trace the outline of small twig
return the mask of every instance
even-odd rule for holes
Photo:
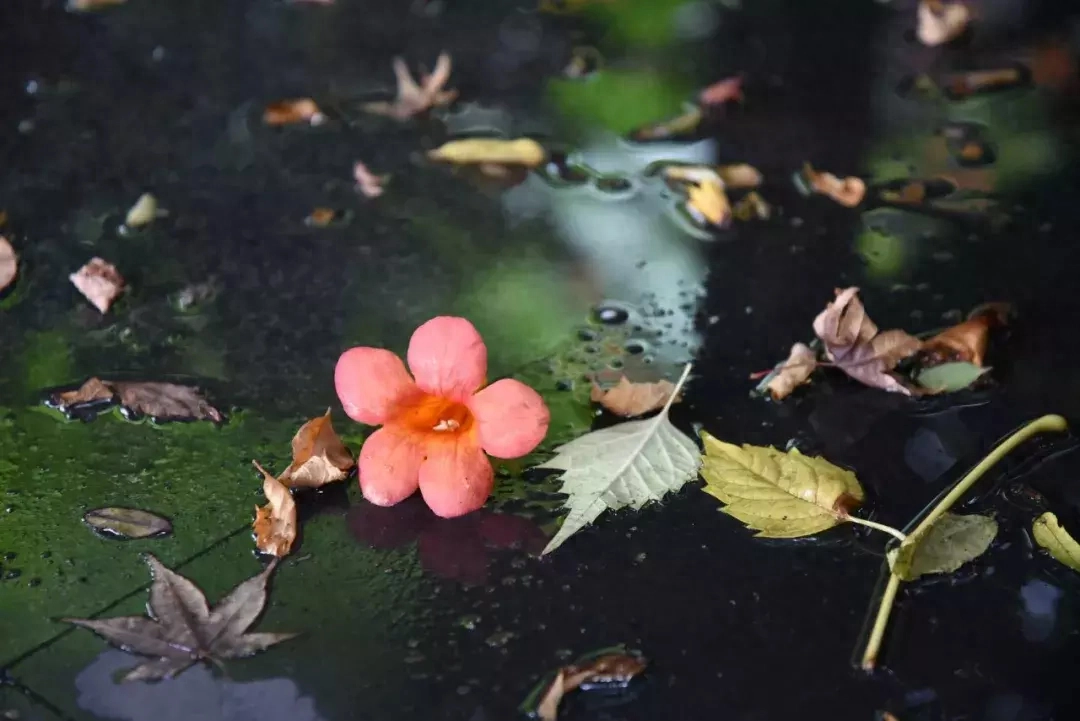
[[[913,530],[900,545],[909,546],[918,542],[933,524],[945,513],[993,466],[1016,447],[1035,435],[1045,432],[1068,430],[1067,421],[1059,415],[1045,415],[1029,423],[1003,441],[965,475]],[[875,667],[889,616],[902,580],[894,571],[890,569],[890,578],[882,597],[861,663],[863,670],[872,671]]]
[[[844,518],[850,522],[884,532],[903,542],[907,540],[907,536],[902,531],[887,525],[864,519],[858,517],[853,515],[848,515]]]

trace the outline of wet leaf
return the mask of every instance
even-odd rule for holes
[[[157,217],[158,209],[157,199],[151,193],[144,193],[128,211],[125,218],[125,225],[130,228],[139,228],[149,225]]]
[[[333,225],[346,225],[351,218],[351,213],[347,211],[339,211],[332,208],[324,207],[316,207],[311,212],[304,220],[305,225],[311,227],[320,228],[329,227]]]
[[[853,473],[832,464],[823,458],[802,455],[796,448],[784,453],[771,447],[758,447],[745,444],[740,447],[718,440],[703,430],[704,453],[701,474],[706,484],[703,490],[726,504],[721,510],[758,532],[757,536],[772,538],[792,538],[810,535],[826,530],[849,520],[849,513],[864,501],[864,491]]]
[[[917,375],[915,380],[918,385],[933,392],[952,392],[965,389],[991,370],[990,368],[983,368],[967,362],[951,362],[921,370]]]
[[[353,168],[353,175],[356,182],[356,187],[358,191],[366,197],[373,198],[381,196],[384,191],[384,185],[389,176],[382,175],[376,175],[370,171],[364,163],[360,161],[355,161]]]
[[[752,191],[735,203],[732,212],[734,217],[741,221],[748,221],[753,219],[768,220],[771,215],[771,208],[765,199],[756,191]]]
[[[652,123],[631,131],[629,135],[632,140],[639,141],[644,141],[666,139],[690,134],[697,130],[703,117],[700,107],[695,105],[680,115],[657,123]]]
[[[69,276],[70,280],[85,298],[89,301],[102,313],[106,313],[117,297],[124,291],[125,281],[113,265],[98,257],[94,257],[85,265],[77,271]]]
[[[717,227],[724,227],[731,218],[731,208],[726,193],[721,185],[711,181],[705,181],[699,184],[687,186],[688,199],[686,203],[687,209],[698,222],[706,222]]]
[[[544,162],[547,156],[546,152],[542,146],[534,140],[527,138],[508,140],[489,138],[472,138],[447,142],[438,148],[427,152],[430,160],[460,164],[479,164],[518,165],[528,167],[536,167]]]
[[[280,482],[289,488],[310,488],[319,487],[328,483],[343,480],[355,463],[351,453],[338,437],[332,425],[330,408],[324,416],[313,419],[303,424],[292,440],[292,463],[280,477]]]
[[[211,611],[204,595],[191,581],[167,568],[151,554],[144,556],[152,575],[149,606],[152,617],[133,616],[98,619],[64,618],[66,622],[92,630],[110,643],[126,651],[155,658],[129,671],[123,681],[169,679],[195,663],[205,660],[218,663],[222,660],[249,656],[295,636],[291,633],[245,633],[265,606],[267,581],[276,564],[272,563],[262,572],[240,584]]]
[[[905,581],[911,581],[923,575],[950,573],[984,553],[997,534],[998,524],[992,517],[977,514],[963,515],[946,512],[937,520],[918,538],[909,537],[907,541],[889,554],[889,561],[894,573]]]
[[[120,404],[128,410],[160,420],[209,420],[216,423],[224,420],[220,412],[208,402],[197,387],[163,382],[125,382],[115,381],[106,383],[114,389],[119,398]]]
[[[866,190],[865,182],[861,179],[853,176],[841,179],[830,173],[816,171],[810,164],[806,163],[801,174],[801,178],[808,186],[811,191],[828,196],[840,204],[849,207],[854,207],[860,204],[865,196]]]
[[[536,706],[534,715],[542,721],[556,721],[558,713],[558,707],[564,695],[579,688],[588,689],[593,687],[614,688],[625,688],[631,680],[645,670],[647,663],[643,658],[634,654],[616,653],[602,655],[582,663],[566,666],[558,669]]]
[[[936,46],[949,42],[962,34],[971,20],[971,12],[966,2],[960,1],[945,2],[941,0],[920,0],[917,11],[917,38],[926,46]]]
[[[70,406],[105,400],[112,400],[116,397],[113,388],[96,377],[92,377],[86,381],[77,389],[56,394],[56,403],[62,410]]]
[[[934,356],[939,360],[952,360],[969,362],[977,366],[982,366],[988,343],[989,331],[993,328],[1007,324],[1011,306],[1006,303],[996,302],[981,305],[971,311],[967,320],[946,330],[923,342],[923,351]]]
[[[887,330],[879,333],[871,339],[870,344],[875,356],[881,359],[885,368],[893,368],[901,361],[917,353],[922,347],[922,342],[918,339],[902,330]]]
[[[4,291],[16,278],[18,271],[18,257],[9,241],[4,236],[0,236],[0,292]]]
[[[796,387],[806,382],[817,366],[816,353],[808,346],[802,343],[795,343],[791,349],[788,358],[766,385],[774,400],[780,400],[791,394]]]
[[[701,105],[712,106],[721,105],[733,100],[739,102],[743,102],[742,79],[739,75],[718,81],[702,90],[697,97]]]
[[[1080,571],[1080,545],[1063,527],[1054,513],[1045,512],[1034,521],[1032,529],[1035,542],[1041,547],[1047,550],[1052,557],[1073,570]]]
[[[309,98],[299,98],[279,101],[267,105],[263,114],[263,121],[266,125],[275,126],[304,123],[316,126],[325,123],[326,117],[321,111],[315,101]]]
[[[367,103],[363,106],[365,111],[403,121],[425,112],[435,107],[440,107],[451,104],[458,94],[456,90],[445,90],[444,86],[449,82],[452,66],[450,55],[444,52],[439,55],[433,73],[422,77],[420,85],[416,83],[402,58],[394,58],[393,67],[398,87],[396,100],[389,102],[384,101]]]
[[[282,482],[271,475],[254,460],[253,464],[264,477],[263,491],[269,503],[262,507],[256,507],[256,514],[253,525],[258,551],[281,558],[289,554],[297,533],[297,512],[295,502],[289,490]]]
[[[627,417],[640,415],[662,408],[671,397],[675,387],[670,381],[664,380],[650,383],[644,382],[632,382],[623,374],[616,386],[605,390],[594,383],[590,395],[592,401],[600,403],[603,407],[616,414]]]
[[[166,535],[172,532],[172,523],[167,519],[145,510],[120,507],[109,507],[91,510],[83,516],[84,522],[98,534],[113,538],[128,539],[141,539]]]
[[[562,526],[543,551],[549,554],[576,532],[592,522],[605,510],[627,507],[638,509],[650,501],[657,501],[669,492],[680,488],[696,474],[699,464],[697,445],[668,421],[669,406],[690,373],[687,365],[671,397],[659,414],[650,419],[627,422],[589,433],[556,449],[556,457],[537,467],[563,470],[561,493],[569,495],[565,505],[569,512]]]
[[[763,181],[763,177],[760,171],[748,164],[741,163],[728,165],[718,166],[716,171],[726,187],[735,189],[752,188],[760,186]]]

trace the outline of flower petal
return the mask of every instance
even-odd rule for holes
[[[347,415],[355,421],[373,425],[384,423],[391,418],[397,406],[420,393],[400,358],[387,350],[368,347],[355,347],[344,352],[338,360],[335,370],[335,385],[337,393]]]
[[[493,468],[475,438],[467,435],[426,443],[427,457],[420,468],[419,475],[420,490],[425,501],[435,514],[444,518],[451,518],[463,515],[482,507],[490,494],[494,483]]]
[[[378,506],[391,506],[412,495],[418,488],[421,465],[424,461],[424,448],[420,439],[391,425],[378,430],[366,439],[362,447],[358,463],[359,483],[365,499]]]
[[[546,435],[550,419],[550,413],[542,398],[535,390],[516,380],[502,379],[483,389],[466,403],[478,423],[480,443],[486,452],[498,458],[515,458],[526,455],[538,445]]]
[[[479,333],[469,321],[461,317],[441,316],[432,319],[417,328],[412,336],[408,351],[408,363],[419,387],[426,392],[459,402],[465,402],[484,382],[487,369],[487,349]]]

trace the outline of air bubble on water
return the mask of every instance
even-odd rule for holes
[[[629,318],[629,310],[613,304],[606,303],[595,307],[594,312],[595,319],[607,325],[618,325],[626,322]]]
[[[645,353],[649,350],[650,346],[646,341],[639,339],[629,339],[624,345],[624,350],[631,355],[640,355]]]

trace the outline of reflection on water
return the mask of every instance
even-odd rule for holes
[[[1027,640],[1034,642],[1045,642],[1053,635],[1057,622],[1058,605],[1064,594],[1063,590],[1041,579],[1031,579],[1021,587],[1019,593],[1022,606],[1020,613],[1022,624],[1022,633]]]

